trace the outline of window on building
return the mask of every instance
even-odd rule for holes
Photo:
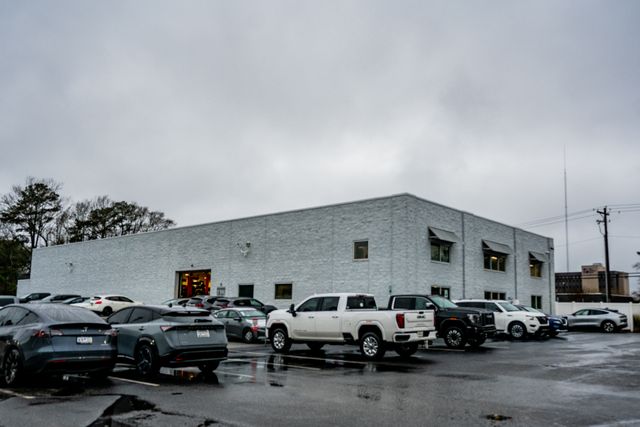
[[[506,293],[504,292],[484,291],[484,298],[488,300],[505,300],[506,298]]]
[[[506,263],[507,257],[511,252],[511,248],[506,245],[486,240],[482,240],[482,244],[484,260],[484,268],[488,270],[504,272],[506,271]]]
[[[434,261],[448,263],[450,262],[450,251],[451,245],[450,243],[436,240],[431,240],[431,260]]]
[[[368,242],[369,241],[366,240],[362,241],[358,241],[354,242],[354,260],[367,260],[368,258]]]
[[[240,297],[253,298],[254,296],[254,285],[252,284],[242,284],[238,285],[238,296]]]
[[[453,232],[432,227],[428,227],[428,236],[431,248],[431,260],[433,261],[449,263],[450,261],[451,246],[458,241],[458,237]]]
[[[535,277],[542,278],[542,269],[543,265],[546,260],[546,256],[535,252],[529,252],[529,258],[530,276]]]
[[[431,287],[431,295],[438,295],[448,299],[450,299],[450,288],[448,287],[441,287],[436,285]]]
[[[534,295],[532,295],[531,298],[531,307],[538,309],[542,309],[542,296]]]
[[[275,299],[284,300],[288,300],[292,299],[292,283],[280,283],[275,285]]]

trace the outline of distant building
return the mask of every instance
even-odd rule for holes
[[[605,274],[605,268],[601,263],[596,263],[591,265],[582,266],[581,272],[575,272],[555,273],[556,300],[559,302],[595,302],[606,301],[607,285]],[[625,302],[633,300],[629,293],[629,280],[628,273],[615,271],[611,271],[609,275],[609,302]]]

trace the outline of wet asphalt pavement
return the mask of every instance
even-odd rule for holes
[[[622,334],[571,333],[553,339],[516,342],[505,340],[489,341],[479,350],[448,350],[438,339],[431,348],[404,360],[389,351],[381,362],[362,362],[356,347],[329,346],[320,352],[312,352],[302,345],[295,345],[288,356],[274,354],[269,346],[231,342],[229,360],[222,364],[214,375],[204,376],[195,368],[176,370],[163,369],[159,378],[143,381],[128,368],[120,366],[108,381],[98,382],[80,377],[32,381],[16,389],[0,389],[0,426],[207,426],[211,425],[318,426],[336,425],[483,426],[640,426],[640,334]]]

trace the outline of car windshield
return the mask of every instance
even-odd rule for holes
[[[433,303],[440,308],[454,308],[458,307],[457,305],[448,299],[438,295],[431,295],[430,298]]]
[[[255,317],[263,318],[267,316],[262,312],[257,310],[256,310],[248,310],[244,311],[240,311],[240,315],[243,317],[248,318],[257,318]]]
[[[510,303],[504,302],[497,303],[508,312],[513,312],[522,311]]]

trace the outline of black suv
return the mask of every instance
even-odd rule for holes
[[[477,347],[483,344],[487,337],[493,336],[496,331],[494,316],[492,312],[484,309],[460,307],[448,299],[437,295],[410,294],[406,295],[392,295],[389,300],[388,310],[414,310],[427,309],[434,310],[435,324],[437,336],[443,338],[447,346],[453,348],[463,348],[467,342],[473,347]]]

